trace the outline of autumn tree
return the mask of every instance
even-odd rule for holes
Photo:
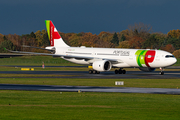
[[[120,42],[127,40],[126,39],[125,35],[123,33],[120,39]]]
[[[176,50],[179,49],[180,49],[180,37],[178,38],[173,38],[169,37],[165,40],[166,44],[172,44],[174,46]]]
[[[30,36],[29,34],[24,34],[26,35],[22,35],[20,38],[21,40],[20,47],[21,45],[21,50],[24,51],[30,51],[30,48],[24,48],[23,46],[25,45],[30,46],[32,43],[33,42],[29,40]]]
[[[21,36],[21,41],[22,41],[21,45],[35,46],[37,46],[37,42],[36,38],[32,37],[31,38],[32,33],[31,31],[31,34],[26,34]]]
[[[4,41],[4,35],[0,33],[0,43]]]
[[[4,34],[3,39],[5,42],[7,39],[7,38]]]
[[[96,44],[99,38],[98,37],[95,33],[93,36],[93,34],[89,32],[90,33],[84,33],[86,34],[82,36],[82,46],[93,47],[97,47],[97,45]]]
[[[76,33],[65,33],[59,32],[65,43],[71,46],[72,46],[70,41],[70,37],[74,34]]]
[[[21,48],[22,43],[21,45],[21,39],[19,35],[15,34],[11,35],[13,34],[10,34],[7,36],[8,40],[9,40],[15,45],[17,50],[20,50]]]
[[[173,53],[173,54],[176,58],[180,58],[180,48],[179,50],[175,50]]]
[[[172,44],[167,44],[166,46],[161,48],[161,49],[169,52],[172,53],[176,50],[175,49]]]
[[[111,43],[115,44],[115,46],[118,46],[119,44],[119,39],[116,32],[115,32],[111,41]]]
[[[167,36],[168,35],[161,33],[153,33],[155,34],[155,38],[158,43],[157,44],[161,47],[166,45],[167,43],[166,44]]]
[[[32,33],[31,31],[30,36],[31,38],[35,38],[36,40],[36,36],[33,31]]]
[[[130,46],[129,41],[121,41],[123,42],[119,42],[119,44],[118,48],[130,48]]]
[[[37,47],[40,47],[42,45],[43,35],[41,31],[39,30],[36,32],[35,33],[37,41]]]
[[[118,35],[118,38],[120,38],[120,42],[124,40],[129,40],[132,36],[131,37],[130,33],[131,35],[130,30],[125,30],[121,31]]]
[[[158,49],[162,46],[163,42],[164,41],[159,41],[161,40],[157,38],[159,37],[155,37],[158,35],[154,34],[151,34],[149,38],[143,43],[143,47],[142,48],[146,49],[144,48],[154,49]]]
[[[16,50],[16,46],[9,40],[7,40],[3,41],[0,45],[0,52],[4,53],[2,52],[9,52],[3,48],[5,48],[11,50]]]
[[[113,34],[108,32],[103,32],[105,31],[102,32],[98,35],[99,39],[104,41],[105,42],[109,42],[110,44],[113,37]]]
[[[76,46],[74,47],[81,46],[82,46],[82,36],[80,34],[76,34],[74,33],[70,38],[69,36],[69,41],[71,45],[72,46]]]
[[[140,37],[136,36],[135,36],[130,39],[132,40],[129,40],[129,42],[130,48],[134,48],[138,49],[142,48],[143,44],[145,40]]]
[[[178,29],[176,30],[170,30],[167,35],[169,36],[167,37],[173,38],[177,38],[177,40],[180,36],[180,30]]]
[[[48,33],[46,32],[47,33],[43,34],[42,44],[44,47],[49,46],[50,46],[50,42],[48,37]]]

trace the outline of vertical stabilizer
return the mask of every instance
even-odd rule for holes
[[[50,45],[56,47],[69,47],[63,40],[59,33],[54,25],[51,20],[45,20],[45,22],[47,30],[48,36],[50,41]]]

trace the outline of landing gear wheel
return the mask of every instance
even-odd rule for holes
[[[89,73],[92,74],[100,74],[100,72],[95,70],[89,70]]]
[[[164,71],[162,71],[161,70],[160,75],[164,75]]]
[[[89,74],[92,74],[94,72],[91,70],[89,70]]]
[[[93,70],[93,74],[97,74],[97,71],[95,70]]]
[[[118,69],[120,70],[115,70],[115,74],[126,74],[126,70],[122,70],[122,68]]]
[[[126,70],[122,70],[122,73],[125,74],[126,74]]]
[[[123,72],[120,68],[119,70],[119,74],[122,74]]]
[[[118,74],[120,72],[117,70],[115,70],[115,74]]]

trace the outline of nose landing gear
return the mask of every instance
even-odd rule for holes
[[[160,75],[164,75],[164,68],[161,68],[160,66],[161,73],[160,71]]]

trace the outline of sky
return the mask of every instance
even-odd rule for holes
[[[133,25],[136,23],[143,23],[152,27],[153,32],[161,32],[167,34],[171,30],[176,29],[180,29],[180,0],[0,0],[1,7],[0,8],[0,33],[5,35],[10,34],[16,34],[20,35],[25,34],[29,34],[36,31],[46,29],[44,20],[52,20],[56,27],[58,31],[66,33],[71,33],[90,32],[94,34],[98,34],[103,31],[110,32],[120,32],[127,29],[129,25]]]

